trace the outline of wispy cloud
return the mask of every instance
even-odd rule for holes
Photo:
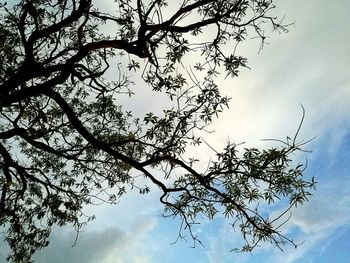
[[[296,249],[290,249],[284,254],[277,253],[273,258],[272,262],[285,262],[289,263],[296,262],[312,250],[322,253],[332,241],[336,239],[339,233],[342,233],[341,229],[350,229],[350,193],[349,182],[340,181],[336,184],[331,181],[329,187],[318,189],[317,193],[307,205],[295,210],[293,213],[293,217],[288,227],[298,227],[302,232],[295,238],[298,240],[305,241]]]

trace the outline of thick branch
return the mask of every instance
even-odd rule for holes
[[[87,130],[76,115],[74,111],[66,101],[60,94],[56,92],[51,89],[44,90],[44,94],[54,100],[61,108],[66,115],[70,122],[77,131],[81,136],[95,147],[99,149],[128,164],[134,168],[145,174],[150,180],[161,188],[165,192],[167,191],[167,187],[162,183],[158,180],[157,180],[146,170],[142,164],[133,159],[126,156],[118,151],[111,148],[109,144],[103,141],[99,140]]]

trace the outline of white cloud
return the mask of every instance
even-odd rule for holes
[[[263,138],[283,138],[293,135],[301,117],[300,102],[306,107],[306,118],[299,138],[308,139],[317,135],[319,140],[330,138],[329,144],[317,154],[329,156],[336,164],[339,149],[349,131],[350,123],[348,118],[350,111],[350,79],[345,73],[348,66],[348,55],[349,49],[342,44],[349,41],[338,40],[345,37],[336,24],[349,24],[338,19],[332,20],[333,27],[337,28],[337,32],[330,32],[331,25],[324,25],[331,21],[324,22],[315,21],[314,16],[310,16],[309,23],[304,30],[299,26],[292,30],[305,32],[296,34],[290,40],[288,37],[274,43],[276,38],[271,41],[271,46],[254,60],[251,71],[245,72],[236,82],[226,82],[222,93],[229,92],[233,98],[230,109],[214,125],[216,133],[207,140],[218,149],[223,145],[229,136],[232,141],[239,143],[245,140],[252,145],[264,145],[259,140]],[[235,233],[222,231],[210,239],[208,251],[208,261],[212,263],[231,262],[259,262],[259,254],[269,251],[272,256],[268,262],[297,262],[311,251],[316,249],[321,253],[333,239],[337,237],[340,229],[350,227],[350,198],[349,185],[337,179],[337,169],[335,168],[328,174],[329,180],[320,182],[317,192],[308,205],[300,207],[293,212],[292,226],[303,230],[296,239],[305,242],[296,249],[286,249],[284,255],[270,247],[263,247],[259,249],[252,255],[233,254],[228,252],[228,240],[239,239],[239,234]],[[197,157],[206,158],[210,155],[205,151],[197,152]],[[313,5],[318,4],[314,1],[305,12],[312,12]],[[322,28],[329,37],[325,40],[321,32]],[[318,147],[319,142],[315,141],[312,146]],[[268,68],[265,68],[267,60]]]
[[[311,199],[309,203],[295,210],[293,217],[293,224],[301,228],[302,231],[307,235],[312,235],[316,233],[326,232],[330,232],[345,225],[350,225],[350,192],[349,183],[342,180],[337,184],[331,182],[329,186],[318,189],[318,191]]]

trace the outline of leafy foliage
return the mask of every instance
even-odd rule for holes
[[[221,75],[236,77],[242,67],[247,67],[247,60],[237,54],[236,49],[226,50],[244,41],[248,36],[260,38],[263,44],[265,27],[270,26],[273,30],[286,31],[285,27],[269,14],[274,5],[273,0],[185,0],[168,2],[163,0],[116,0],[113,5],[117,12],[103,12],[98,9],[97,1],[87,0],[21,0],[12,5],[0,3],[0,136],[0,225],[5,228],[4,238],[12,248],[8,259],[14,262],[29,262],[33,253],[47,245],[51,226],[72,224],[78,229],[84,224],[82,207],[98,200],[114,203],[131,187],[139,189],[140,194],[147,194],[152,184],[158,186],[163,193],[160,198],[165,207],[164,216],[178,216],[184,221],[179,235],[186,228],[195,240],[191,227],[202,215],[213,220],[217,214],[223,213],[233,225],[239,227],[247,243],[242,249],[249,251],[262,241],[267,241],[278,246],[293,241],[284,236],[276,223],[285,212],[273,219],[262,215],[258,203],[272,203],[282,198],[288,199],[291,206],[303,203],[309,195],[308,189],[313,188],[316,182],[305,181],[302,176],[303,165],[293,166],[290,156],[300,149],[296,139],[282,143],[281,147],[267,150],[247,149],[240,155],[236,144],[229,143],[203,171],[194,170],[195,157],[185,157],[187,146],[199,146],[207,126],[228,106],[229,98],[221,95],[215,80]],[[131,88],[137,77],[155,91],[168,95],[170,107],[159,114],[152,112],[137,117],[118,104],[118,99],[133,95]],[[142,173],[149,185],[137,186],[135,172]],[[111,64],[118,73],[112,80],[109,76]],[[157,170],[163,171],[164,178],[160,178]],[[175,3],[177,9],[168,8]]]

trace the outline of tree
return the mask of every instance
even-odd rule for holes
[[[233,225],[239,228],[246,242],[243,251],[250,251],[263,240],[279,246],[294,242],[280,232],[279,220],[290,208],[307,200],[309,189],[315,186],[314,180],[307,181],[302,177],[304,166],[291,162],[291,156],[304,144],[296,142],[299,130],[294,137],[283,142],[279,146],[265,150],[245,149],[239,152],[239,146],[229,142],[222,152],[213,152],[215,156],[205,168],[196,164],[198,159],[186,156],[187,147],[199,147],[207,127],[228,104],[230,99],[221,95],[215,80],[221,75],[236,77],[241,67],[246,67],[247,60],[237,54],[236,47],[249,36],[260,38],[262,45],[266,39],[264,32],[268,27],[278,31],[286,31],[286,27],[269,13],[275,7],[272,0],[181,0],[169,2],[178,9],[167,8],[168,2],[164,0],[115,0],[115,12],[100,12],[93,0],[21,0],[14,4],[0,4],[0,121],[0,224],[5,230],[3,237],[12,249],[8,259],[14,262],[28,262],[35,251],[47,246],[51,226],[72,224],[79,229],[83,221],[82,207],[98,200],[113,203],[132,187],[145,195],[153,184],[161,189],[160,201],[164,206],[164,216],[181,217],[180,238],[185,230],[197,241],[190,227],[202,217],[213,219],[222,212]],[[156,92],[168,95],[170,107],[161,113],[148,112],[141,116],[134,116],[117,101],[132,95],[132,83],[138,78]],[[259,208],[260,203],[273,203],[281,198],[289,201],[290,207],[274,218],[264,215]],[[136,177],[141,173],[149,185],[139,187]],[[114,78],[108,77],[114,71]]]

